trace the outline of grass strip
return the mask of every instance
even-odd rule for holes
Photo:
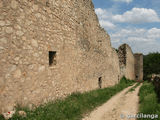
[[[139,83],[136,83],[136,85],[129,89],[125,94],[127,94],[129,92],[135,91],[135,89],[140,85],[140,81]]]
[[[114,95],[122,90],[127,87],[133,85],[134,81],[129,80],[123,77],[117,85],[110,87],[102,89],[99,89],[88,92],[82,93],[74,93],[63,100],[57,100],[53,102],[48,103],[44,105],[42,105],[33,110],[31,110],[23,108],[17,108],[17,112],[18,110],[23,110],[27,113],[27,117],[22,117],[17,114],[19,113],[17,113],[9,120],[78,120],[82,119],[83,115],[91,111],[98,106],[102,105],[104,103],[108,100]]]
[[[158,100],[157,95],[155,91],[155,89],[152,83],[144,82],[144,83],[140,89],[139,93],[140,99],[139,114],[143,114],[143,118],[139,118],[138,120],[149,120],[153,119],[156,120],[160,120],[160,103],[158,103]],[[159,115],[159,118],[156,118],[156,115]],[[150,119],[149,117],[150,115]],[[146,116],[147,115],[149,116]]]

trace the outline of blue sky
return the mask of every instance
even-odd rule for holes
[[[94,4],[95,8],[95,11],[99,19],[99,21],[101,25],[109,34],[111,38],[111,42],[113,47],[118,48],[121,44],[126,43],[130,45],[134,53],[140,52],[144,54],[148,54],[150,52],[160,52],[160,4],[160,0],[92,0]]]

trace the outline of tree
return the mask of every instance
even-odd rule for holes
[[[149,79],[149,76],[151,76],[151,74],[160,74],[160,53],[156,52],[157,53],[149,53],[148,55],[144,55],[144,60],[143,58],[144,66],[143,65],[144,72],[144,80]]]

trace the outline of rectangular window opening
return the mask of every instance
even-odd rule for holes
[[[56,65],[56,51],[49,51],[49,66]]]

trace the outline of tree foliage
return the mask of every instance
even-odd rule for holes
[[[144,64],[143,68],[144,70],[144,80],[148,78],[150,78],[148,77],[152,75],[150,74],[160,74],[160,53],[156,52],[157,53],[149,53],[148,55],[144,55],[144,60],[143,58]]]

